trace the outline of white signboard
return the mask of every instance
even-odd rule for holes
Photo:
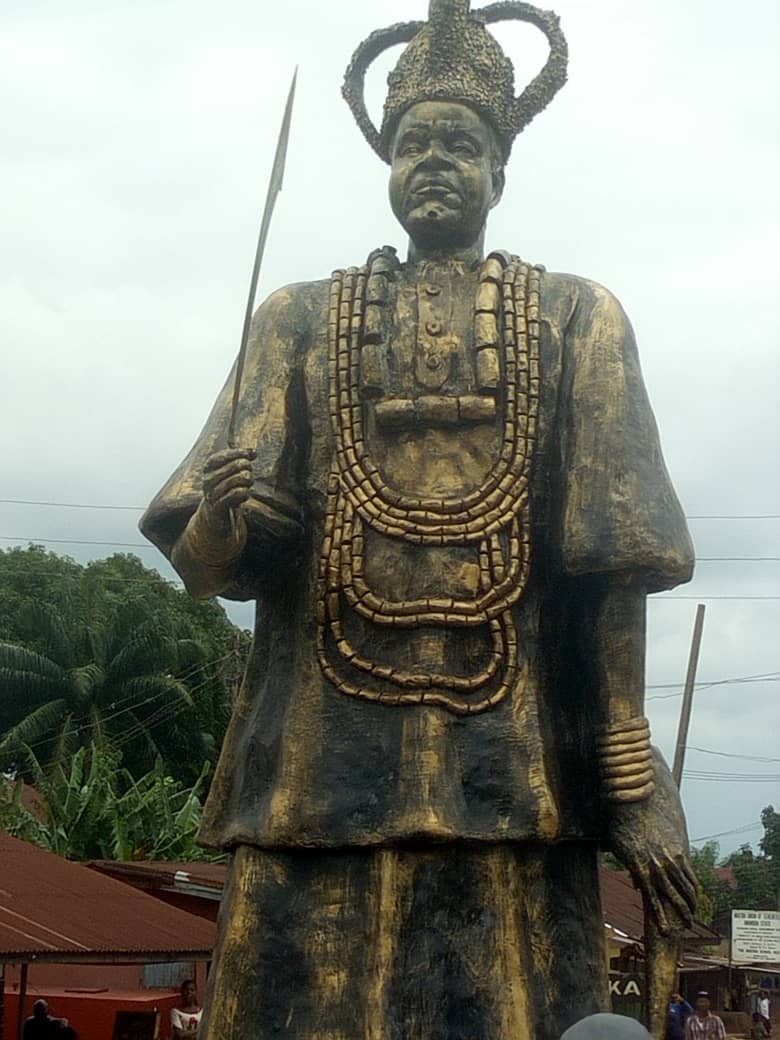
[[[732,961],[737,962],[762,962],[769,963],[780,962],[780,911],[756,910],[732,910]]]

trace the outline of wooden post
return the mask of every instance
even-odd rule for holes
[[[705,604],[698,604],[696,614],[685,685],[672,773],[676,785],[680,789],[682,778],[687,741],[690,721],[697,668],[703,628],[705,609]]]
[[[25,1007],[27,994],[28,980],[28,972],[29,966],[27,962],[23,962],[21,966],[18,1006],[17,1035],[17,1040],[23,1040],[23,1035],[25,1019]]]

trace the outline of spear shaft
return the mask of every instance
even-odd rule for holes
[[[228,447],[236,448],[236,424],[252,316],[260,271],[271,221],[277,197],[282,188],[286,157],[297,77],[296,67],[289,91],[282,121],[261,224],[251,279],[234,379],[233,393],[228,433]]]

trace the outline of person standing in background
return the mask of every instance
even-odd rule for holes
[[[56,1018],[50,1015],[47,1000],[39,999],[33,1004],[33,1015],[26,1020],[23,1031],[23,1040],[48,1040],[53,1037],[61,1035],[61,1031],[68,1027],[68,1020],[63,1018]]]
[[[768,1030],[760,1013],[757,1010],[752,1016],[750,1035],[751,1040],[764,1040],[770,1035]]]
[[[181,985],[181,1001],[179,1006],[171,1009],[171,1020],[174,1040],[194,1040],[197,1036],[203,1009],[198,1003],[195,983],[191,980],[184,980]]]
[[[705,992],[700,992],[697,996],[695,1008],[695,1013],[688,1018],[685,1028],[685,1040],[727,1040],[724,1024],[719,1017],[711,1013],[709,995]]]
[[[674,993],[671,997],[666,1035],[666,1040],[684,1040],[685,1034],[685,1027],[687,1020],[694,1012],[693,1008],[680,993]]]
[[[771,1015],[769,994],[767,990],[762,989],[759,994],[757,1005],[757,1011],[761,1018],[766,1029],[766,1036],[771,1035]]]

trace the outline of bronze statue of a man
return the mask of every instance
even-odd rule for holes
[[[506,251],[483,256],[485,218],[501,198],[511,141],[565,81],[566,47],[556,16],[513,1],[470,12],[468,0],[431,0],[429,19],[373,34],[356,52],[343,89],[364,134],[390,167],[390,202],[411,243],[405,263],[387,246],[328,280],[291,286],[272,294],[254,316],[237,428],[240,448],[227,447],[231,389],[229,380],[196,445],[147,510],[141,529],[168,555],[193,595],[258,600],[253,652],[205,811],[202,840],[233,853],[202,1034],[209,1040],[282,1037],[312,1040],[557,1040],[567,1026],[609,1004],[597,870],[599,847],[613,848],[641,886],[656,939],[678,930],[695,901],[681,809],[666,766],[653,750],[643,709],[645,596],[690,578],[693,549],[664,465],[629,322],[609,291],[585,279],[546,272]],[[545,31],[552,49],[546,67],[517,99],[512,66],[486,26],[504,17],[517,17]],[[371,126],[361,96],[366,66],[384,47],[409,43],[392,74],[381,131]],[[651,957],[661,982],[671,962],[661,943]]]

